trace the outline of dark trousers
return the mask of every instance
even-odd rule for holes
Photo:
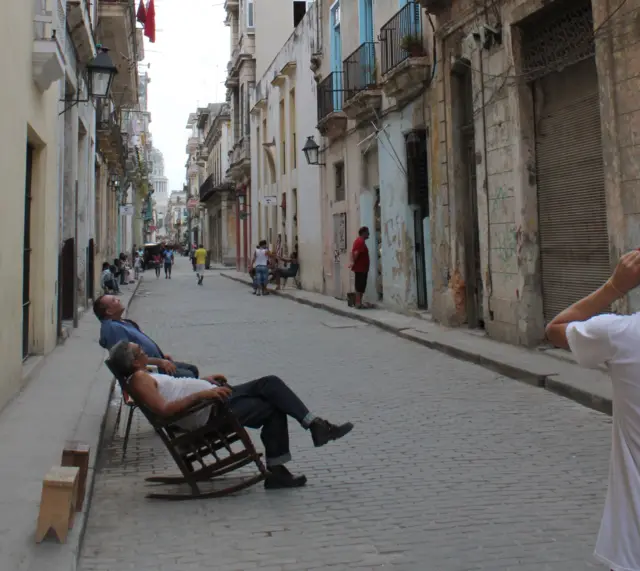
[[[159,372],[165,374],[178,378],[199,378],[199,370],[197,366],[187,363],[174,361],[173,363],[176,367],[176,372],[173,374],[159,368]]]
[[[171,276],[172,267],[171,263],[165,263],[164,266],[165,275]]]
[[[265,452],[268,466],[282,465],[291,459],[289,444],[289,437],[287,417],[291,416],[302,425],[308,421],[310,414],[308,409],[299,398],[279,377],[271,375],[233,387],[233,392],[229,401],[231,409],[243,426],[256,429],[261,428],[261,439],[265,448]]]

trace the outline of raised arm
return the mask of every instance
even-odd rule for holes
[[[569,343],[567,339],[567,328],[570,323],[577,322],[583,322],[603,312],[615,301],[622,297],[629,291],[640,284],[640,251],[634,250],[621,257],[611,278],[597,290],[558,314],[546,327],[547,338],[556,346],[569,349]]]

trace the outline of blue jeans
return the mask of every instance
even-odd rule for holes
[[[255,270],[256,272],[256,283],[260,286],[266,286],[268,282],[268,266],[256,266]]]

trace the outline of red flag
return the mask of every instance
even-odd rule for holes
[[[136,17],[138,22],[142,24],[145,24],[147,15],[147,13],[145,5],[144,0],[140,0],[140,2]]]
[[[147,10],[144,31],[144,35],[149,38],[150,43],[155,43],[155,35],[156,31],[155,26],[155,13],[154,0],[150,0]]]

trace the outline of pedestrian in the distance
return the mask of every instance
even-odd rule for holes
[[[135,252],[134,257],[134,267],[135,279],[138,280],[142,267],[142,261],[140,257],[138,252]]]
[[[550,322],[546,329],[548,339],[557,346],[571,350],[580,365],[593,368],[606,364],[612,383],[613,419],[608,489],[594,556],[613,571],[640,571],[640,350],[640,312],[628,315],[605,314],[614,303],[640,284],[640,251],[633,251],[622,256],[611,278],[596,291],[564,310]]]
[[[196,271],[197,281],[198,285],[203,285],[204,274],[207,254],[207,252],[204,248],[203,244],[199,244],[198,249],[194,252],[194,256],[196,263]]]
[[[268,268],[269,260],[272,256],[272,255],[267,246],[266,240],[261,240],[253,255],[251,266],[251,268],[255,269],[257,289],[254,293],[257,291],[257,295],[268,295],[267,287],[269,272]]]
[[[368,227],[364,226],[359,229],[358,236],[355,240],[352,247],[350,269],[354,272],[355,278],[355,298],[354,303],[356,308],[361,309],[371,306],[363,302],[363,297],[366,290],[370,263],[369,252],[366,242],[369,237],[369,231]]]
[[[161,271],[162,258],[160,254],[157,253],[152,255],[152,262],[155,270],[156,278],[159,279]]]
[[[164,265],[165,279],[171,279],[172,268],[174,257],[173,252],[171,248],[167,247],[163,252]]]

